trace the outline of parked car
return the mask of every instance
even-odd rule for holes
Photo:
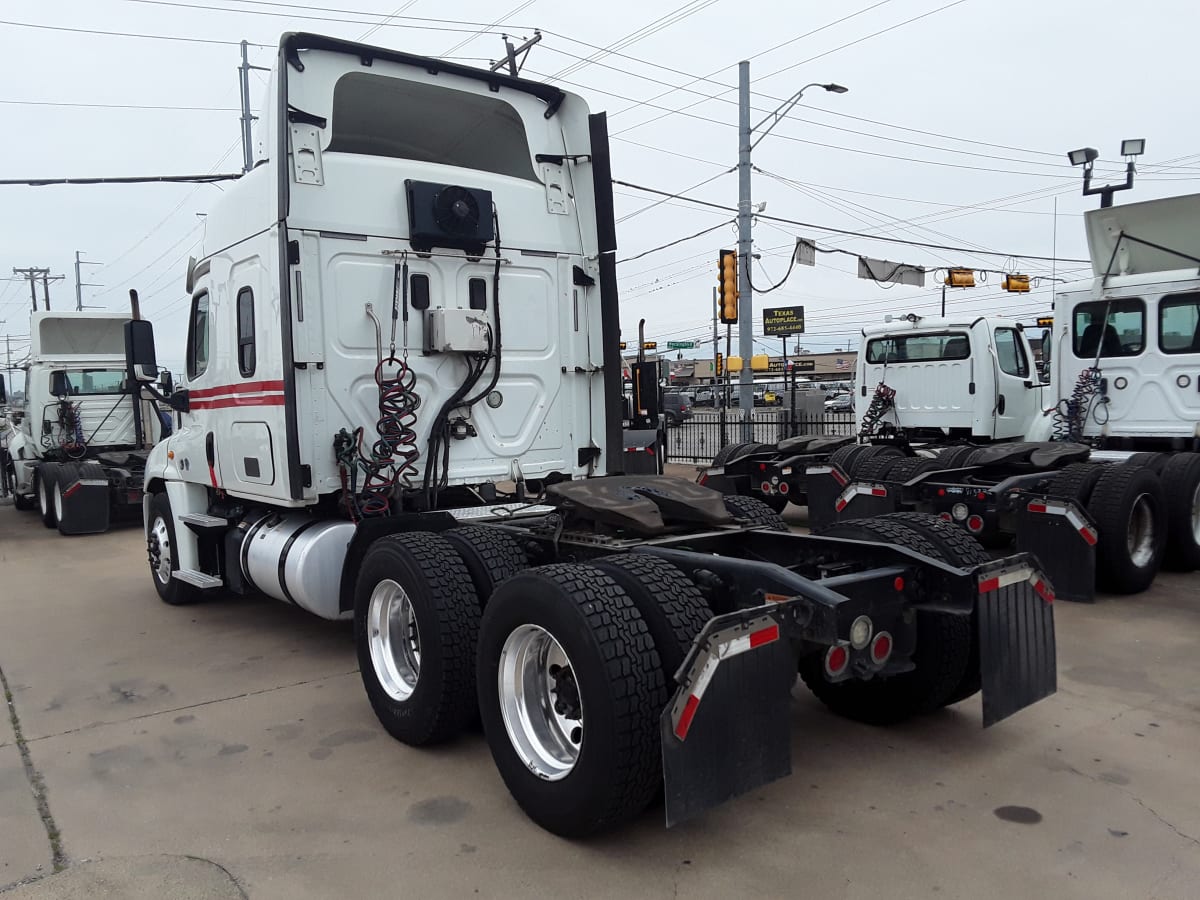
[[[846,394],[840,394],[825,402],[824,407],[826,412],[852,412],[854,408],[853,396],[847,392]]]
[[[665,393],[663,406],[668,426],[678,426],[695,415],[687,395],[680,393]]]
[[[698,390],[695,395],[694,406],[699,406],[712,407],[717,405],[718,398],[716,390],[709,388]]]

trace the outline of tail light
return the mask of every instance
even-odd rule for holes
[[[881,665],[889,659],[893,648],[893,641],[891,636],[887,631],[882,631],[877,634],[872,642],[870,651],[872,659],[875,663]]]
[[[968,530],[976,534],[982,531],[984,527],[984,521],[979,515],[972,515],[967,519],[966,523]]]
[[[834,645],[827,650],[824,663],[826,674],[831,677],[835,677],[841,674],[847,669],[850,659],[850,654],[846,647],[839,645]]]

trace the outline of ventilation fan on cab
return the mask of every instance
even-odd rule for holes
[[[414,250],[422,252],[438,247],[461,249],[474,256],[482,255],[487,244],[494,239],[491,192],[484,190],[459,186],[408,180],[406,184],[411,243]]]

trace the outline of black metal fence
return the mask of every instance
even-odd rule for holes
[[[666,433],[666,460],[670,462],[709,463],[718,450],[726,444],[743,441],[743,419],[738,409],[719,410],[697,410],[693,418],[685,420],[681,425],[668,427]],[[849,436],[855,434],[857,425],[852,411],[808,415],[800,412],[793,414],[787,409],[773,410],[755,410],[749,417],[752,440],[771,445],[791,436],[824,434]]]

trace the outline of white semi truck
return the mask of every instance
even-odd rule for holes
[[[982,692],[987,725],[1055,690],[1052,590],[1026,554],[988,562],[953,541],[956,532],[933,517],[881,521],[865,531],[822,538],[791,534],[763,504],[658,475],[622,475],[622,391],[611,182],[606,119],[558,87],[312,34],[283,36],[264,114],[265,157],[209,212],[202,255],[189,266],[190,319],[182,386],[169,399],[182,424],[146,461],[144,510],[151,579],[163,601],[181,605],[216,591],[268,595],[327,619],[352,619],[365,694],[384,728],[413,746],[451,739],[479,716],[499,772],[521,807],[542,826],[563,835],[584,835],[628,821],[665,789],[668,822],[676,822],[790,771],[789,695],[798,671],[818,696],[841,714],[877,723],[897,721]],[[128,365],[147,372],[153,364],[148,323],[133,323]],[[1020,615],[1027,629],[1008,629],[1004,615]]]
[[[809,439],[803,447],[737,448],[732,462],[709,475],[752,496],[804,498],[816,528],[844,518],[913,510],[940,515],[988,543],[1009,544],[1039,552],[1062,597],[1091,600],[1096,587],[1127,593],[1146,589],[1162,566],[1189,571],[1200,566],[1200,194],[1092,210],[1085,217],[1094,277],[1056,292],[1053,323],[1043,334],[1041,377],[1023,326],[1006,317],[940,318],[909,316],[863,329],[856,414],[861,422],[859,440],[831,447]]]
[[[5,465],[17,509],[38,511],[44,525],[69,535],[104,532],[113,520],[137,515],[141,511],[144,465],[149,446],[162,435],[164,421],[142,394],[141,385],[127,372],[124,330],[131,316],[118,313],[40,311],[31,315],[31,347],[25,371],[25,407],[9,415]]]

